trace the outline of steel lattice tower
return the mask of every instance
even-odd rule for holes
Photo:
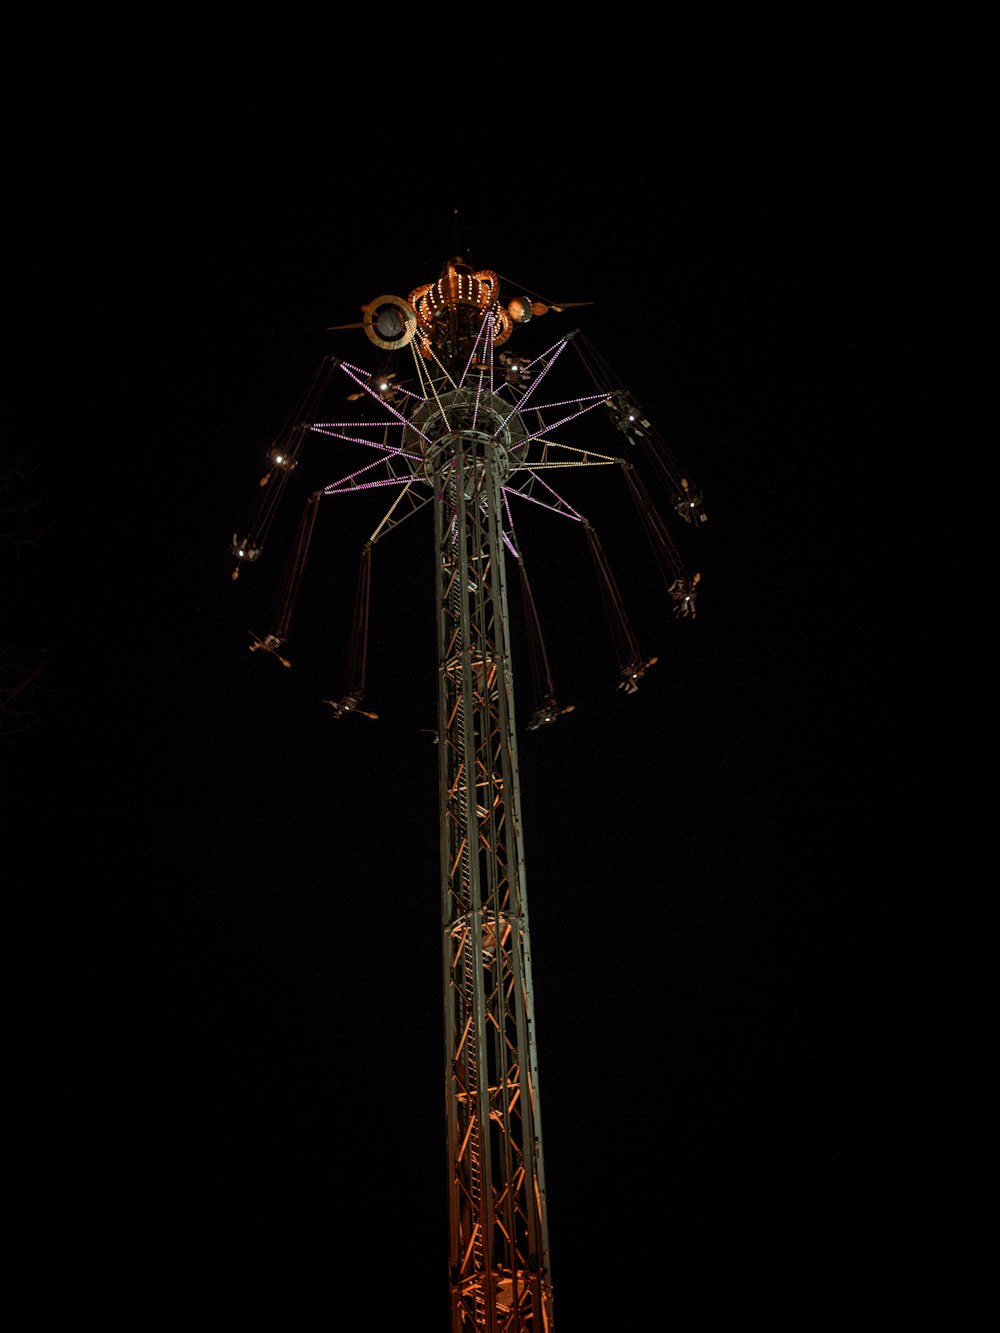
[[[501,515],[501,487],[511,440],[524,436],[517,417],[490,395],[459,389],[439,400],[428,419],[437,553],[437,631],[442,923],[450,1238],[453,1329],[551,1328],[552,1302],[517,756]]]
[[[376,449],[378,460],[309,495],[275,608],[273,632],[250,643],[282,661],[321,498],[385,485],[397,494],[362,552],[346,693],[329,703],[337,717],[364,712],[371,554],[376,543],[416,510],[432,505],[437,619],[440,874],[451,1333],[552,1333],[554,1322],[508,605],[507,557],[516,562],[529,632],[536,705],[529,727],[553,721],[560,713],[522,556],[514,534],[510,500],[515,495],[583,525],[613,632],[622,687],[631,693],[651,661],[643,661],[595,530],[543,478],[546,467],[621,466],[668,585],[676,615],[693,616],[699,575],[689,578],[632,464],[614,456],[555,443],[551,431],[596,410],[634,445],[646,445],[682,519],[703,522],[700,495],[676,470],[652,427],[580,337],[577,348],[594,392],[543,403],[538,387],[576,337],[571,332],[530,362],[500,350],[519,326],[550,310],[565,311],[522,296],[500,305],[498,275],[451,259],[436,282],[418,288],[406,299],[384,296],[364,306],[361,327],[386,360],[409,348],[419,392],[404,391],[395,372],[369,371],[326,357],[301,405],[270,453],[262,498],[233,542],[234,577],[260,554],[280,495],[298,465],[304,438],[315,432]],[[349,396],[378,404],[380,421],[340,423],[321,420],[322,397],[333,373],[345,373],[358,391]]]

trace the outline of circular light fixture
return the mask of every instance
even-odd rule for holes
[[[391,295],[382,295],[364,307],[363,328],[368,338],[378,347],[388,350],[396,350],[411,342],[417,326],[417,317],[411,306],[402,298]]]

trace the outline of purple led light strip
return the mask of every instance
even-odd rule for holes
[[[589,412],[606,401],[606,395],[597,397],[592,401],[585,399],[564,401],[589,402],[588,406],[582,407],[578,411],[563,417],[552,423],[546,424],[509,452],[513,454],[524,450],[528,445],[539,440],[545,435],[576,419]],[[562,403],[556,403],[534,409],[540,411],[553,407],[565,405]]]
[[[311,428],[315,431],[346,442],[360,444],[392,456],[400,457],[418,463],[422,457],[418,454],[413,454],[398,447],[379,442],[368,440],[361,437],[346,435],[337,431],[325,428],[327,424],[332,425],[337,423],[325,423],[321,425],[316,425]],[[379,429],[394,423],[362,423],[369,425],[373,429]],[[357,423],[343,423],[347,424],[359,424]]]
[[[352,476],[343,478],[325,487],[322,492],[324,496],[340,493],[352,492],[357,490],[381,488],[392,486],[405,486],[421,479],[410,477],[393,477],[380,480],[358,483],[353,479],[362,473],[357,473]]]
[[[340,368],[370,397],[381,404],[386,411],[396,418],[396,422],[407,427],[411,424],[408,419],[391,404],[370,388],[371,375],[364,371],[345,362],[340,362]],[[402,388],[394,390],[418,402],[427,402],[426,398]],[[429,444],[429,440],[415,425],[412,430]],[[395,423],[371,423],[375,425],[387,425]]]
[[[492,355],[494,327],[492,313],[487,311],[480,326],[479,331],[473,344],[470,355],[459,381],[459,387],[464,386],[467,377],[475,359],[476,350],[484,340],[484,335],[489,347],[489,351],[486,358],[492,371],[493,359]]]
[[[555,362],[568,345],[567,340],[562,340],[562,342],[553,346],[550,350],[530,363],[533,366],[538,360],[544,360],[544,366],[536,379],[527,385],[524,392],[503,424],[507,425],[511,418],[523,409],[530,395],[534,393]],[[540,411],[545,408],[535,408]]]
[[[547,503],[514,487],[503,487],[504,492],[513,495],[554,512],[573,517],[576,521],[584,521],[582,516],[547,483],[535,473],[531,471],[530,476],[556,500],[557,504],[553,505]]]
[[[323,494],[331,494],[340,489],[359,489],[363,487],[377,485],[381,486],[396,484],[402,481],[408,481],[413,479],[412,474],[401,478],[393,475],[391,479],[375,482],[357,483],[356,478],[361,477],[375,469],[389,464],[389,459],[381,458],[330,484],[324,490]]]

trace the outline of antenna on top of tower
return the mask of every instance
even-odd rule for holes
[[[459,210],[456,206],[453,210],[454,238],[454,256],[462,258],[466,263],[471,263],[471,259],[465,248],[461,243],[459,223]]]

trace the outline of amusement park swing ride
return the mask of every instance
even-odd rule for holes
[[[377,351],[374,368],[325,355],[294,413],[271,447],[256,501],[231,545],[234,581],[262,556],[280,504],[291,490],[307,440],[323,437],[371,459],[307,495],[274,602],[273,621],[261,635],[251,632],[249,649],[291,668],[289,641],[321,503],[381,489],[388,500],[361,551],[343,692],[322,702],[336,718],[378,719],[367,698],[368,634],[373,550],[406,520],[423,511],[432,524],[435,585],[441,925],[451,1333],[552,1333],[555,1328],[544,1167],[508,602],[508,568],[517,569],[534,704],[526,730],[549,726],[574,708],[559,700],[514,515],[526,505],[583,530],[617,658],[618,688],[631,695],[657,658],[643,656],[597,530],[556,487],[556,470],[601,468],[620,471],[665,586],[665,604],[677,620],[695,619],[701,574],[689,572],[632,456],[641,455],[679,520],[696,529],[707,520],[700,491],[675,460],[662,437],[581,331],[558,327],[577,303],[550,303],[518,286],[503,303],[499,275],[453,257],[436,280],[401,296],[383,295],[364,305],[361,320],[329,331],[361,330]],[[543,315],[555,341],[527,348]],[[607,452],[594,450],[590,421],[608,436]],[[570,441],[583,428],[586,448]]]

